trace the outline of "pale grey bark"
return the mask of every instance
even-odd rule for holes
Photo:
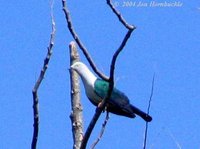
[[[71,104],[72,110],[70,116],[72,125],[73,141],[74,139],[73,149],[79,149],[83,138],[83,125],[82,108],[80,94],[79,77],[77,73],[74,70],[70,69],[71,94]],[[79,56],[77,50],[76,43],[72,41],[69,46],[70,50],[70,64],[71,66],[74,62],[79,61]]]

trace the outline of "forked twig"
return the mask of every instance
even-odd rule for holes
[[[118,55],[123,49],[126,44],[126,43],[131,35],[132,32],[135,28],[136,30],[136,27],[132,25],[129,25],[122,16],[115,8],[111,2],[111,0],[107,0],[107,3],[111,9],[118,18],[121,23],[128,29],[128,31],[125,36],[122,42],[117,50],[114,55],[111,63],[110,76],[115,76],[112,74],[111,73],[113,73],[115,72],[111,70],[114,70],[114,66],[116,65],[112,65],[113,64],[115,64],[116,59]]]
[[[85,149],[89,138],[92,131],[96,123],[104,108],[105,108],[106,102],[110,97],[114,86],[114,73],[116,60],[120,52],[122,51],[132,32],[135,28],[134,26],[128,25],[121,15],[113,6],[110,1],[107,1],[107,4],[111,7],[112,11],[116,14],[120,21],[128,30],[128,31],[119,47],[113,56],[110,67],[110,74],[109,78],[107,77],[98,70],[95,65],[86,49],[83,45],[78,36],[75,32],[73,28],[72,23],[70,16],[69,11],[66,6],[66,0],[62,0],[63,11],[64,11],[68,26],[68,28],[74,39],[77,43],[80,48],[86,57],[94,71],[98,76],[105,80],[109,82],[109,89],[106,98],[104,98],[100,105],[96,109],[96,111],[89,125],[85,134],[81,145],[81,149]]]
[[[36,149],[37,142],[38,138],[39,128],[39,110],[38,105],[39,101],[38,94],[38,90],[43,79],[46,71],[48,67],[49,62],[53,51],[52,50],[52,49],[54,45],[55,31],[56,31],[54,18],[53,13],[53,1],[51,4],[51,18],[52,30],[49,45],[47,49],[47,54],[45,58],[43,66],[37,81],[36,82],[32,91],[33,97],[33,111],[34,121],[33,128],[34,126],[32,141],[31,147],[32,149]]]
[[[149,114],[150,110],[151,103],[153,95],[154,88],[154,84],[155,74],[155,72],[153,76],[152,83],[151,94],[149,100],[148,109],[147,110],[147,114]],[[146,149],[146,145],[148,132],[148,122],[146,122],[145,133],[144,140],[143,149]]]
[[[91,149],[94,149],[95,147],[98,143],[102,137],[105,130],[106,125],[109,119],[109,112],[106,112],[106,116],[103,124],[102,123],[102,128],[100,133],[96,141],[92,144]]]
[[[123,49],[131,34],[133,30],[129,30],[123,40],[119,47],[116,51],[114,55],[113,56],[110,67],[110,75],[108,83],[109,81],[109,88],[106,98],[101,102],[100,106],[96,108],[96,111],[89,125],[85,134],[82,142],[81,149],[85,149],[89,138],[94,127],[99,117],[106,105],[107,100],[110,98],[114,85],[114,73],[116,61],[119,54]]]

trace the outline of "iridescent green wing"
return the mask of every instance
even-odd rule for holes
[[[129,105],[129,101],[126,95],[120,91],[115,88],[114,88],[112,93],[111,96],[111,97],[108,102],[109,103],[115,106],[123,107],[127,105],[128,103]],[[103,80],[97,79],[94,85],[94,89],[97,95],[101,97],[103,100],[107,95],[107,94],[109,87],[109,82]]]

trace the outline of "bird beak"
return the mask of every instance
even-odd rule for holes
[[[74,69],[73,68],[71,65],[70,68],[68,68],[69,71]]]
[[[74,70],[74,67],[71,65],[69,69]]]
[[[69,72],[71,70],[75,70],[74,65],[75,64],[72,64],[69,69]]]
[[[73,64],[69,67],[72,69],[74,69],[74,64]]]

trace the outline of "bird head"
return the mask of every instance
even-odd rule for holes
[[[70,68],[74,70],[78,73],[80,73],[82,69],[83,69],[87,66],[81,62],[78,61],[78,62],[73,63]]]
[[[78,61],[71,65],[71,69],[76,71],[80,76],[82,78],[83,82],[86,82],[90,84],[93,84],[96,79],[97,79],[96,77],[89,69],[84,63]]]

